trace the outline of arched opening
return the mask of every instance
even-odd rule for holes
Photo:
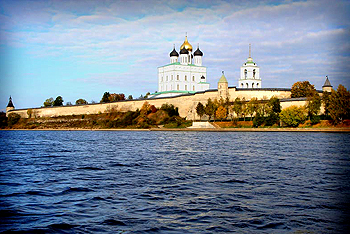
[[[246,84],[246,88],[249,88],[249,86],[247,82]]]
[[[177,90],[179,90],[179,83],[177,86]]]
[[[187,75],[185,75],[185,81],[187,81]]]
[[[244,86],[242,82],[241,84],[241,88],[245,87]]]
[[[254,88],[254,83],[252,83],[252,88]]]

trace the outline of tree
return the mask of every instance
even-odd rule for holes
[[[216,117],[221,120],[225,119],[227,116],[227,109],[225,107],[221,106],[219,106],[215,113]]]
[[[339,85],[337,89],[337,91],[332,90],[329,100],[329,112],[330,116],[335,123],[342,122],[346,119],[350,117],[350,93],[343,85]]]
[[[233,105],[233,107],[232,108],[234,113],[236,113],[237,117],[240,117],[242,112],[242,103],[240,99],[240,98],[237,97],[234,102]]]
[[[272,112],[279,114],[281,111],[280,100],[276,97],[272,96],[274,97],[271,97],[268,103],[268,105],[271,109]]]
[[[322,98],[322,102],[324,106],[324,114],[327,116],[329,116],[329,111],[330,101],[330,97],[331,93],[327,92],[323,92]]]
[[[128,98],[128,100],[133,100],[133,96],[131,95],[129,95]]]
[[[217,109],[214,102],[209,98],[205,107],[205,112],[209,117],[209,121],[213,115],[214,116],[216,109]]]
[[[114,102],[118,101],[125,100],[125,95],[122,93],[118,94],[115,93],[111,94],[110,94],[108,98],[110,102]]]
[[[247,107],[247,113],[250,114],[251,118],[252,121],[252,117],[254,113],[256,113],[259,107],[259,103],[257,99],[258,98],[253,98],[248,102]]]
[[[15,124],[20,120],[21,116],[19,114],[15,113],[10,113],[8,116],[8,125],[11,126]]]
[[[199,117],[200,117],[200,121],[202,117],[205,113],[205,109],[204,105],[200,102],[199,102],[196,107],[196,111]]]
[[[109,92],[105,92],[103,95],[102,99],[101,99],[100,103],[106,103],[110,102],[109,97],[110,97],[110,93]]]
[[[51,96],[49,99],[45,99],[47,100],[43,103],[44,107],[48,107],[53,106],[54,100]]]
[[[72,106],[72,103],[70,102],[66,102],[66,106]]]
[[[77,100],[76,100],[75,104],[78,105],[84,105],[89,103],[84,99],[79,99]]]
[[[306,97],[313,96],[314,92],[317,92],[314,86],[309,83],[309,81],[300,81],[295,83],[294,83],[291,89],[291,98]]]
[[[307,101],[306,106],[305,106],[308,113],[309,119],[313,116],[317,115],[319,113],[321,105],[321,99],[318,93],[316,92],[311,96],[307,97]]]
[[[178,109],[178,107],[173,106],[175,105],[165,103],[164,105],[163,103],[160,109],[166,111],[168,113],[169,117],[175,116],[179,116]]]
[[[144,102],[143,106],[142,106],[140,111],[140,115],[144,117],[147,116],[150,111],[150,105],[147,101],[145,102]]]
[[[295,127],[302,123],[306,120],[306,111],[304,107],[292,106],[291,106],[282,110],[279,115],[282,122],[288,126]]]
[[[53,104],[53,106],[63,106],[63,102],[64,102],[62,97],[61,96],[57,96]]]

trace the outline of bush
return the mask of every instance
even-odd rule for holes
[[[253,127],[258,127],[260,126],[264,123],[265,119],[261,114],[257,113],[253,120]]]
[[[164,104],[163,104],[160,109],[166,111],[170,117],[175,116],[179,116],[178,110],[177,106],[175,109],[174,105],[170,104],[166,104],[168,103]]]
[[[314,125],[320,123],[321,118],[319,117],[321,116],[317,116],[313,115],[312,117],[311,115],[310,121],[311,119],[311,124]]]
[[[281,111],[280,116],[281,121],[282,121],[285,125],[293,127],[297,127],[297,126],[305,121],[307,116],[306,117],[306,112],[304,107],[291,106]]]
[[[20,119],[21,118],[20,115],[19,115],[15,113],[10,113],[8,117],[8,125],[11,126],[17,123]]]

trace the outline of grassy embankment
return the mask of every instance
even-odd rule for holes
[[[165,110],[158,110],[155,112],[141,114],[140,111],[130,112],[117,112],[83,115],[78,115],[44,118],[27,118],[29,119],[20,118],[17,123],[12,123],[3,117],[2,118],[2,129],[147,129],[156,127],[173,128],[185,128],[191,125],[192,121],[187,121],[178,116],[170,116]]]

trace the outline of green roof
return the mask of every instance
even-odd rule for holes
[[[182,64],[179,62],[174,62],[176,63],[172,63],[162,66],[159,67],[163,67],[172,65],[176,65],[191,66],[199,67],[203,67],[205,66],[200,66],[192,64],[186,64],[188,65]]]
[[[199,84],[210,84],[207,82],[199,82]]]
[[[228,83],[226,78],[223,73],[221,77],[218,82],[219,83]]]
[[[171,91],[166,91],[158,92],[150,94],[151,95],[157,95],[169,93],[195,93],[195,91],[187,91],[177,90],[173,90]]]

